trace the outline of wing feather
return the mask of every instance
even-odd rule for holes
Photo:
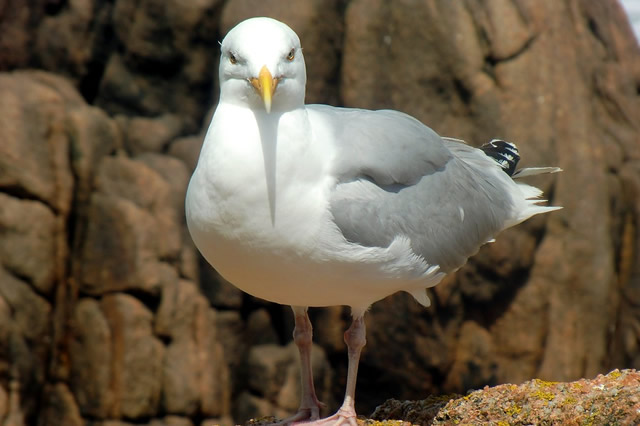
[[[423,257],[427,263],[439,266],[444,273],[459,267],[485,243],[491,239],[501,230],[512,214],[513,204],[509,191],[515,189],[515,183],[499,167],[496,163],[481,151],[456,140],[442,138],[431,129],[409,116],[395,111],[371,111],[314,106],[314,114],[331,114],[330,122],[334,123],[337,155],[334,172],[339,180],[331,195],[330,206],[336,224],[347,240],[364,246],[387,247],[398,235],[407,236],[415,253]]]

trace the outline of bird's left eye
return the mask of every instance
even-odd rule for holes
[[[289,53],[288,53],[287,57],[286,57],[288,61],[293,61],[295,57],[295,50],[293,47]]]

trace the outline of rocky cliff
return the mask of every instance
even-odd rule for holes
[[[198,257],[184,226],[183,198],[216,95],[218,43],[229,28],[248,16],[267,15],[286,21],[302,38],[308,71],[307,101],[368,108],[394,108],[412,114],[443,135],[461,138],[479,146],[495,136],[518,143],[525,165],[545,164],[562,166],[564,173],[535,181],[562,210],[506,231],[430,294],[434,306],[426,310],[402,293],[375,304],[367,317],[369,334],[359,373],[357,408],[365,414],[388,398],[412,399],[531,379],[570,381],[619,368],[640,368],[640,50],[620,6],[615,0],[467,1],[300,0],[294,3],[271,0],[136,0],[2,0],[0,8],[0,421],[6,424],[71,425],[144,424],[181,426],[241,422],[253,416],[285,414],[297,408],[297,365],[290,341],[292,322],[290,309],[247,297],[223,280]],[[340,307],[312,310],[317,345],[314,360],[320,395],[333,410],[342,396],[347,363],[341,334],[348,325],[348,311]]]

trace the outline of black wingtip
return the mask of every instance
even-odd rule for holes
[[[501,140],[495,139],[481,146],[480,148],[485,154],[493,159],[503,170],[506,173],[510,176],[512,176],[516,170],[516,167],[520,159],[518,150],[515,144]]]

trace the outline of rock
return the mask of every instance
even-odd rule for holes
[[[110,327],[97,301],[89,298],[83,298],[76,304],[72,326],[72,338],[69,349],[71,369],[71,379],[70,386],[82,414],[93,418],[104,419],[110,415],[114,401],[114,396],[111,390],[112,366],[112,360],[113,356],[111,348],[112,334]]]
[[[495,350],[492,346],[493,343],[491,335],[487,330],[472,321],[465,321],[460,330],[460,334],[457,346],[457,353],[453,355],[455,360],[448,373],[447,379],[443,385],[444,389],[471,389],[480,387],[486,384],[496,384],[497,379],[495,371],[497,366],[491,355]]]
[[[203,292],[212,305],[217,308],[226,308],[239,309],[243,303],[243,292],[227,281],[220,275],[199,255],[200,267],[200,283]]]
[[[41,296],[36,293],[27,283],[16,278],[7,272],[4,268],[0,267],[0,296],[11,315],[11,322],[3,324],[3,328],[8,327],[0,334],[5,336],[9,339],[15,338],[26,339],[30,344],[32,343],[38,346],[38,339],[44,339],[48,332],[48,324],[51,307],[49,303]],[[14,361],[19,360],[24,354],[13,353]],[[41,347],[37,350],[33,347],[34,357],[37,352],[47,352]]]
[[[5,403],[6,423],[20,426],[26,414],[33,412],[40,403],[37,397],[40,389],[45,385],[49,343],[48,337],[51,306],[44,298],[37,294],[29,284],[15,277],[0,266],[0,370],[8,383]]]
[[[219,310],[216,316],[216,326],[220,344],[223,349],[230,375],[230,384],[232,384],[232,389],[237,389],[246,388],[247,376],[247,372],[242,368],[246,363],[247,352],[249,345],[245,338],[245,324],[239,312],[234,310]],[[235,403],[231,405],[235,406]]]
[[[262,308],[252,312],[247,319],[246,324],[245,341],[251,346],[266,344],[273,344],[278,343],[279,339],[273,327],[270,316],[267,310]]]
[[[286,369],[283,383],[278,393],[276,401],[278,407],[283,409],[290,414],[294,414],[300,405],[301,386],[300,367],[298,351],[294,344],[290,343],[287,348],[291,353],[291,360]],[[333,374],[324,351],[317,345],[313,346],[311,360],[314,382],[318,398],[328,406],[336,405],[330,393],[333,384],[332,379]],[[325,409],[322,415],[330,415],[329,410]]]
[[[75,198],[75,206],[78,216],[84,217],[89,201],[90,194],[93,189],[94,176],[103,157],[111,154],[118,149],[123,149],[122,134],[115,121],[110,119],[101,109],[87,106],[70,110],[67,119],[71,143],[71,166],[76,179]],[[81,231],[82,224],[77,224],[77,231]]]
[[[167,416],[162,419],[155,419],[150,422],[148,426],[193,426],[193,422],[189,419],[184,417],[176,416]]]
[[[157,259],[155,243],[157,239],[154,219],[151,214],[128,201],[112,196],[108,196],[96,193],[91,198],[86,240],[83,245],[82,262],[80,266],[82,278],[81,289],[89,294],[102,294],[108,292],[135,289],[156,297],[160,294],[162,283],[173,279],[176,275],[175,270]]]
[[[54,285],[57,270],[56,237],[60,237],[55,214],[43,203],[36,201],[16,198],[0,193],[0,262],[15,275],[27,280],[39,291],[44,294],[50,294]]]
[[[42,425],[57,425],[80,426],[85,424],[73,395],[65,383],[56,383],[58,384],[48,386],[45,391],[46,399],[43,403],[45,408],[42,414],[43,420]]]
[[[5,2],[5,7],[0,15],[0,25],[3,29],[3,33],[0,39],[0,70],[4,71],[18,67],[24,67],[28,64],[30,57],[30,50],[28,46],[31,41],[31,35],[28,30],[31,16],[30,11],[30,5],[20,0],[14,0]]]
[[[247,363],[249,386],[250,390],[271,401],[275,401],[277,395],[283,384],[288,364],[294,361],[293,355],[296,355],[287,348],[274,344],[256,345],[250,349]]]
[[[188,183],[189,183],[190,175],[186,165],[181,161],[170,156],[158,154],[150,152],[146,152],[134,158],[144,164],[161,176],[169,186],[169,195],[171,206],[175,216],[177,216],[176,222],[184,224],[184,205]]]
[[[181,216],[172,202],[171,184],[151,168],[144,165],[142,161],[130,160],[124,157],[107,157],[101,162],[96,178],[96,189],[100,193],[119,197],[134,204],[153,215],[155,229],[158,235],[155,240],[150,242],[154,247],[154,251],[158,257],[169,259],[177,259],[181,243],[178,221]],[[171,163],[172,159],[167,157],[166,162]]]
[[[146,418],[153,416],[158,412],[162,389],[162,364],[165,353],[165,349],[161,342],[153,335],[152,325],[153,315],[137,298],[124,294],[108,294],[101,299],[100,306],[111,331],[111,349],[113,366],[110,387],[114,397],[114,404],[111,415],[117,418],[124,417],[129,419]]]
[[[519,385],[507,384],[472,392],[465,396],[451,395],[428,399],[424,401],[403,401],[391,400],[378,407],[371,417],[375,420],[383,420],[393,418],[406,420],[412,424],[435,425],[462,424],[499,424],[503,422],[510,424],[619,424],[628,425],[637,424],[640,419],[640,374],[634,370],[615,370],[605,376],[601,375],[591,380],[583,379],[571,383],[549,382],[536,379]]]
[[[128,151],[133,155],[148,152],[162,152],[169,144],[174,139],[179,135],[182,130],[182,122],[178,116],[171,114],[165,114],[154,118],[136,117],[129,119],[120,115],[120,121],[126,136],[125,141],[125,145]]]
[[[161,376],[164,348],[160,341],[152,333],[152,314],[141,302],[131,296],[117,293],[107,295],[99,302],[88,298],[80,301],[77,306],[74,321],[74,340],[71,345],[72,367],[71,386],[83,415],[100,419],[125,417],[132,419],[149,417],[158,412],[162,386]]]
[[[211,72],[215,67],[215,19],[220,0],[208,0],[196,2],[165,2],[157,0],[145,0],[138,3],[116,2],[113,10],[112,23],[118,49],[114,50],[105,61],[104,72],[97,93],[96,103],[111,113],[115,113],[153,117],[168,113],[178,114],[185,125],[193,130],[197,128],[211,98]]]
[[[234,418],[238,423],[240,419],[245,419],[244,421],[255,418],[258,418],[268,416],[272,416],[275,411],[273,404],[266,400],[253,395],[247,391],[243,391],[236,399],[234,405]]]
[[[159,175],[141,162],[119,157],[107,157],[102,161],[96,177],[96,190],[91,197],[88,213],[88,223],[82,252],[83,260],[81,264],[82,288],[90,294],[97,294],[109,291],[129,289],[138,289],[157,297],[162,283],[172,280],[177,272],[164,262],[180,258],[182,232],[178,224],[178,213],[172,204],[170,185]]]
[[[187,166],[190,172],[194,171],[197,164],[203,140],[203,137],[199,136],[190,136],[176,139],[170,145],[168,153],[173,156],[182,160]]]
[[[155,325],[156,333],[169,339],[163,366],[163,405],[165,410],[170,413],[190,416],[203,415],[211,417],[229,415],[229,373],[217,335],[216,312],[212,309],[194,284],[188,281],[183,280],[164,287]]]
[[[253,395],[246,395],[238,397],[235,402],[236,407],[234,414],[236,421],[244,422],[252,417],[274,414],[278,416],[287,416],[296,412],[300,403],[300,376],[299,355],[297,347],[292,342],[285,346],[273,344],[263,344],[254,346],[250,348],[246,366],[248,381],[248,389]],[[330,401],[328,392],[331,387],[331,371],[324,351],[315,344],[312,350],[312,366],[317,395],[321,400]],[[263,412],[268,407],[273,407],[271,413]],[[259,402],[255,396],[268,402]]]
[[[4,94],[0,100],[0,107],[7,112],[0,117],[0,128],[3,135],[3,143],[0,149],[0,190],[22,197],[38,200],[47,204],[55,211],[65,213],[69,211],[71,202],[73,180],[69,165],[69,143],[65,127],[65,107],[68,100],[61,92],[71,90],[68,82],[61,78],[49,76],[51,82],[60,86],[55,89],[37,80],[40,74],[19,72],[12,74],[0,74],[0,90]],[[80,102],[77,98],[72,101]]]
[[[1,385],[0,387],[0,418],[4,418],[7,414],[9,409],[8,404],[8,393]]]
[[[32,10],[33,14],[42,13],[41,21],[33,35],[32,60],[42,68],[60,72],[75,80],[86,96],[93,98],[95,90],[90,80],[95,80],[99,75],[99,62],[113,46],[108,37],[110,21],[113,5],[98,3],[85,0],[72,0],[62,5],[58,2],[50,2],[41,11]]]

